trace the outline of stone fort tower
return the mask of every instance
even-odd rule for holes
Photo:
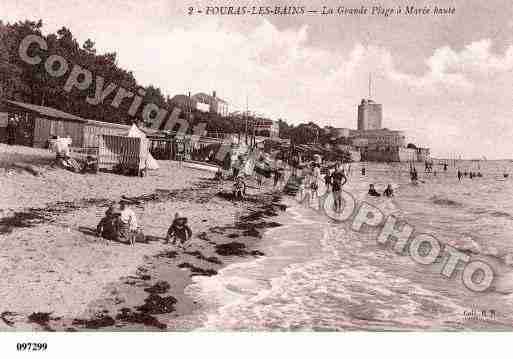
[[[382,128],[382,105],[376,103],[370,99],[362,99],[361,103],[358,106],[358,119],[357,128],[359,131],[366,130],[374,130]]]

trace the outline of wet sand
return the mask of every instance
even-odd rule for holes
[[[193,275],[213,275],[226,264],[250,256],[263,255],[252,248],[265,228],[279,225],[262,217],[276,215],[280,209],[279,198],[263,194],[264,190],[249,189],[249,200],[233,203],[227,194],[231,188],[231,182],[221,183],[211,180],[212,174],[182,167],[174,162],[159,162],[161,168],[144,178],[129,177],[106,173],[81,175],[58,169],[52,169],[48,164],[38,165],[38,155],[44,163],[48,151],[14,147],[15,153],[6,161],[5,151],[12,149],[5,146],[0,153],[3,159],[0,180],[1,188],[0,211],[0,295],[3,299],[0,310],[0,330],[121,330],[186,330],[195,324],[188,322],[188,315],[197,309],[194,302],[183,294]],[[93,235],[93,231],[108,205],[124,196],[137,203],[133,207],[144,230],[146,243],[139,243],[133,248],[123,243],[108,242]],[[184,251],[177,250],[162,241],[176,211],[186,216],[194,233],[190,246]],[[12,164],[27,160],[40,174],[36,175]]]

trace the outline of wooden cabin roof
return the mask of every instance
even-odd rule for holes
[[[9,105],[7,106],[12,106],[17,108],[35,113],[45,117],[50,117],[52,118],[84,123],[88,121],[87,119],[58,110],[54,108],[25,103],[16,101],[8,100],[3,100]]]

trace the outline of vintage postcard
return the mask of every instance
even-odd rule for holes
[[[148,0],[31,1],[3,0],[0,11],[0,332],[311,331],[408,331],[511,331],[513,327],[513,134],[511,86],[513,82],[513,3],[506,1],[387,1],[192,1]],[[17,351],[45,351],[46,343],[19,343]]]

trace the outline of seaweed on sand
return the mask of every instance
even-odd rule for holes
[[[115,325],[115,321],[111,316],[103,314],[104,313],[97,313],[95,317],[96,318],[86,320],[82,319],[77,319],[73,320],[72,324],[75,325],[83,326],[87,329],[98,329],[100,328],[113,326]]]
[[[121,313],[116,316],[116,319],[119,320],[130,323],[145,324],[143,325],[148,326],[155,327],[159,329],[166,329],[167,325],[161,322],[153,316],[147,313],[137,312],[133,312],[128,308],[122,308]]]
[[[164,314],[173,312],[175,310],[174,306],[177,302],[176,298],[172,296],[162,297],[157,294],[151,294],[145,299],[145,303],[142,305],[135,308],[142,313],[147,314]]]
[[[222,264],[222,263],[218,258],[213,256],[209,257],[205,257],[201,252],[196,250],[197,251],[187,251],[184,253],[192,256],[200,260],[202,260],[215,264]]]
[[[51,313],[39,312],[35,312],[28,316],[28,321],[32,323],[35,323],[39,325],[45,330],[50,331],[54,331],[49,325],[49,321],[53,319],[61,319],[59,318],[51,318]]]
[[[245,256],[249,255],[258,256],[265,255],[261,251],[255,250],[250,251],[246,250],[246,246],[242,243],[238,242],[228,242],[230,243],[220,244],[216,245],[216,253],[223,256]]]
[[[147,293],[161,294],[167,292],[170,288],[170,286],[168,282],[164,281],[159,281],[152,286],[144,289],[144,291],[149,292]]]
[[[15,315],[15,313],[9,311],[5,311],[0,314],[0,319],[7,325],[11,327],[13,326],[15,322],[6,318]]]
[[[166,251],[158,253],[155,257],[162,258],[166,258],[173,259],[177,257],[178,253],[179,252],[175,251],[171,250],[173,251]]]
[[[185,262],[178,265],[179,268],[185,268],[190,269],[191,273],[192,273],[191,276],[200,275],[210,276],[218,274],[217,273],[217,271],[212,269],[203,269],[195,266],[189,263]]]

